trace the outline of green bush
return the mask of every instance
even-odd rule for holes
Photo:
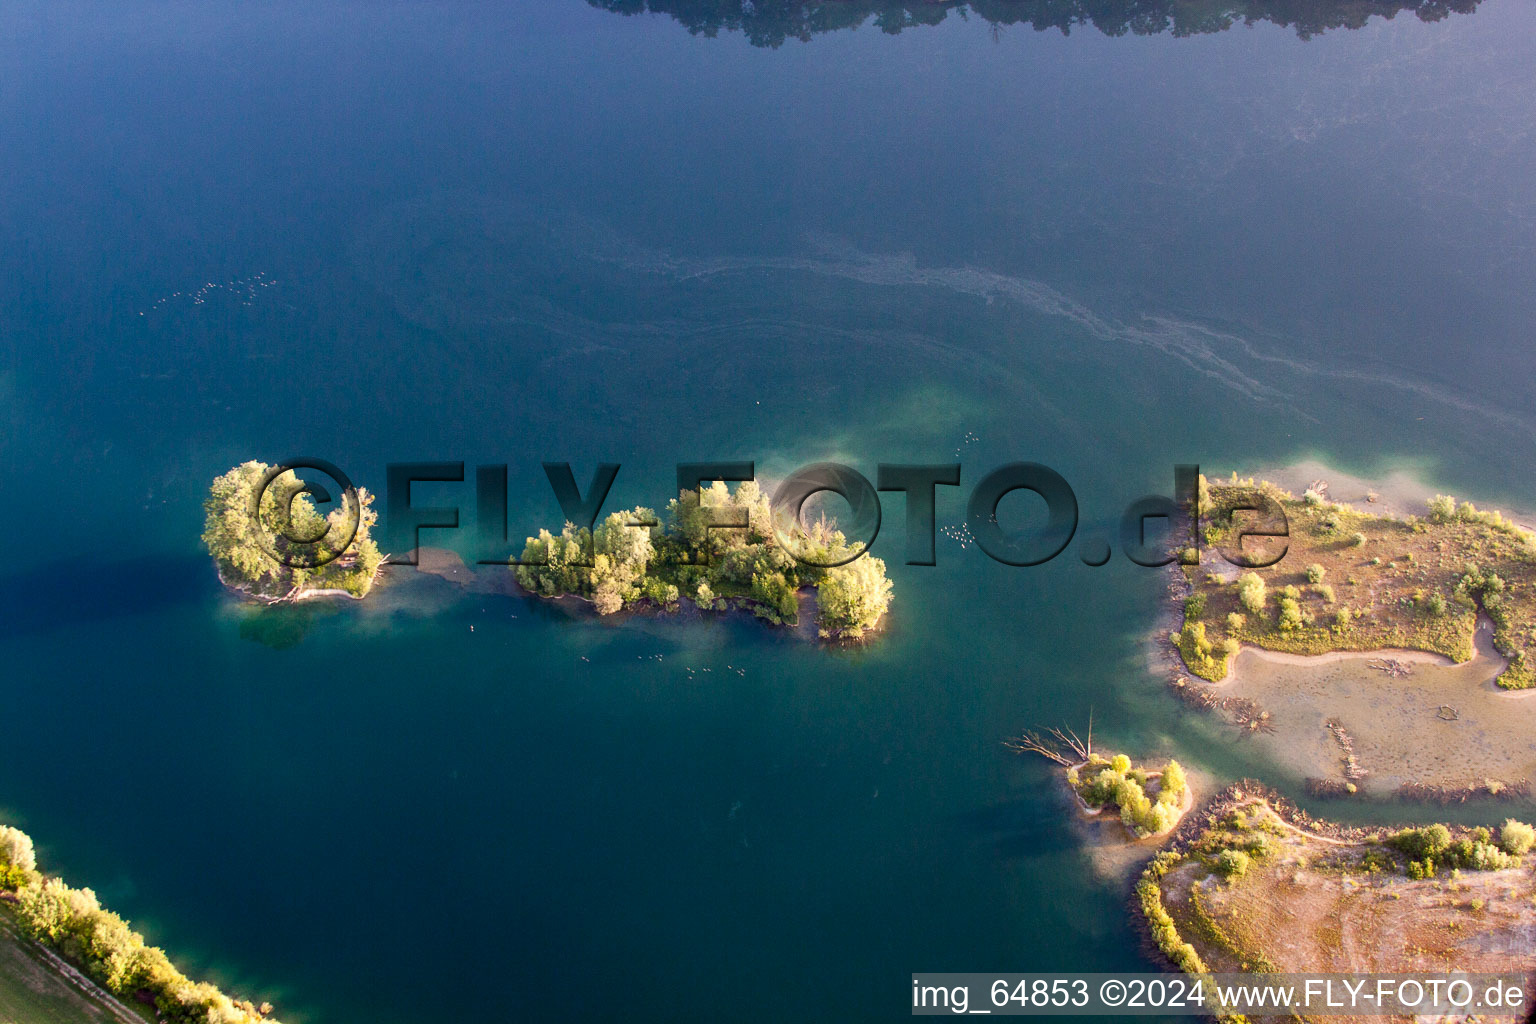
[[[1442,824],[1435,824],[1424,828],[1406,829],[1397,833],[1387,841],[1389,845],[1415,860],[1438,856],[1448,850],[1451,844],[1451,836],[1448,829]]]
[[[1503,870],[1519,864],[1519,859],[1489,843],[1463,840],[1452,849],[1458,867],[1471,870],[1490,871]]]
[[[1302,610],[1296,599],[1289,597],[1282,597],[1279,604],[1279,611],[1278,626],[1280,630],[1289,632],[1301,629],[1306,623]]]
[[[1218,648],[1207,635],[1206,626],[1203,621],[1196,621],[1186,625],[1181,631],[1170,634],[1170,640],[1177,648],[1190,670],[1201,677],[1214,680],[1220,678],[1225,674],[1227,658],[1236,653],[1240,645],[1232,638],[1225,639]]]
[[[819,583],[817,589],[820,634],[825,637],[857,638],[876,625],[889,607],[892,585],[885,574],[885,562],[866,554],[847,564],[828,570]]]
[[[1124,779],[1123,774],[1109,768],[1103,768],[1087,783],[1081,787],[1080,792],[1085,802],[1093,807],[1099,807],[1111,800],[1119,785]]]
[[[1531,825],[1511,818],[1506,820],[1501,829],[1499,841],[1503,849],[1511,855],[1522,856],[1536,847],[1536,829]]]
[[[32,840],[26,833],[9,826],[0,826],[0,865],[16,868],[23,872],[32,872],[36,867],[36,858]]]
[[[1434,522],[1440,524],[1450,523],[1456,518],[1457,504],[1454,497],[1447,495],[1436,495],[1428,502],[1429,518]]]
[[[1368,539],[1363,532],[1355,532],[1352,537],[1352,545],[1356,547],[1362,547],[1366,544]]]
[[[1322,583],[1326,575],[1326,571],[1325,567],[1317,563],[1308,565],[1305,571],[1306,577],[1309,583],[1316,584]]]
[[[1264,610],[1267,598],[1267,588],[1262,577],[1253,572],[1247,572],[1238,581],[1238,594],[1240,602],[1250,613],[1261,614]]]
[[[1412,877],[1433,877],[1437,865],[1447,866],[1455,870],[1502,870],[1518,863],[1514,854],[1491,843],[1488,830],[1479,830],[1470,837],[1453,842],[1449,831],[1444,825],[1436,824],[1425,828],[1404,830],[1391,837],[1386,843],[1410,857],[1409,871]]]
[[[1216,869],[1225,879],[1234,880],[1243,877],[1248,870],[1251,862],[1249,855],[1241,850],[1225,849],[1220,852],[1216,859]]]
[[[1180,763],[1171,759],[1165,767],[1160,783],[1161,791],[1177,796],[1183,793],[1187,786],[1187,779],[1185,771]]]

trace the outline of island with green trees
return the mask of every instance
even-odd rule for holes
[[[882,560],[860,552],[827,520],[775,525],[768,497],[754,480],[741,483],[733,490],[719,480],[698,490],[684,490],[668,504],[664,522],[649,508],[611,513],[589,532],[568,522],[557,536],[546,529],[528,539],[515,572],[520,587],[544,598],[575,597],[589,601],[598,614],[606,615],[643,605],[675,611],[685,599],[705,611],[741,608],[772,624],[793,625],[799,623],[801,591],[814,587],[818,635],[829,640],[857,640],[878,627],[890,604],[892,588]],[[793,555],[780,540],[782,536],[795,547]],[[739,526],[721,527],[720,522],[737,522]]]
[[[1536,641],[1536,536],[1494,511],[1483,511],[1444,495],[1433,498],[1423,514],[1401,518],[1372,514],[1310,489],[1299,498],[1269,482],[1234,478],[1220,483],[1200,478],[1200,529],[1208,549],[1202,564],[1182,567],[1188,584],[1181,629],[1170,637],[1191,673],[1212,682],[1225,678],[1231,658],[1245,645],[1298,654],[1406,649],[1438,653],[1460,663],[1472,658],[1479,613],[1491,620],[1494,644],[1508,663],[1497,682],[1507,690],[1536,686],[1536,670],[1526,654]],[[1279,503],[1289,523],[1288,550],[1276,565],[1244,570],[1218,563],[1208,548],[1233,541],[1255,491]],[[1247,539],[1248,551],[1282,541]]]
[[[1113,814],[1119,818],[1130,837],[1139,840],[1163,837],[1173,831],[1194,803],[1193,791],[1182,764],[1171,758],[1160,770],[1135,765],[1127,754],[1119,753],[1107,757],[1093,749],[1091,728],[1087,740],[1081,740],[1073,730],[1056,728],[1044,736],[1030,730],[1004,744],[1016,753],[1040,755],[1063,768],[1066,785],[1087,815]]]
[[[121,917],[102,907],[91,888],[76,888],[39,870],[32,838],[17,828],[0,824],[0,1020],[29,1024],[59,1021],[119,1024],[147,1019],[165,1024],[274,1024],[271,1005],[233,999],[211,984],[193,982],[180,972],[161,948],[152,946]]]
[[[250,513],[271,467],[259,461],[247,461],[214,480],[204,504],[205,522],[202,538],[214,560],[221,580],[229,587],[251,597],[268,602],[294,600],[320,596],[365,597],[373,587],[384,559],[370,533],[378,515],[372,508],[373,496],[363,488],[342,496],[339,506],[322,517],[292,470],[274,477],[260,496],[259,523]],[[273,552],[304,554],[288,537],[318,537],[337,557],[310,568],[302,557],[280,560]],[[346,539],[352,522],[356,522],[356,532]]]

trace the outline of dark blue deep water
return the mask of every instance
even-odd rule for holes
[[[1105,531],[1130,499],[1171,485],[1175,461],[1226,473],[1317,457],[1361,474],[1404,468],[1481,504],[1535,507],[1536,9],[1517,0],[1399,10],[1389,3],[1204,12],[1057,3],[911,4],[687,3],[632,17],[588,3],[46,2],[0,9],[0,510],[0,810],[39,838],[46,865],[97,891],[195,972],[276,1002],[289,1024],[421,1024],[491,1020],[885,1020],[905,1016],[912,970],[1122,970],[1149,966],[1125,909],[1126,883],[1096,874],[1062,820],[1043,765],[1006,757],[998,741],[1025,726],[1093,721],[1103,744],[1173,753],[1223,779],[1266,767],[1170,700],[1144,660],[1163,582],[1124,560],[1011,569],[941,536],[936,568],[900,566],[901,498],[890,496],[881,544],[898,590],[887,631],[867,649],[831,652],[734,618],[599,622],[515,598],[467,596],[403,569],[369,606],[259,617],[223,596],[198,539],[207,483],[237,461],[318,454],[380,491],[389,461],[508,462],[516,537],[558,517],[539,461],[623,464],[611,505],[663,504],[678,460],[753,459],[768,478],[807,462],[962,461],[967,484],[1006,460],[1044,461],[1075,486],[1087,531]],[[419,488],[420,500],[475,507],[469,485]],[[940,525],[960,523],[965,491],[941,491]]]

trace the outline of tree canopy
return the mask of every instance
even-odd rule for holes
[[[882,560],[858,552],[840,531],[824,519],[808,525],[775,522],[769,500],[755,481],[745,481],[732,489],[719,480],[696,490],[685,490],[669,502],[663,517],[644,507],[610,514],[590,533],[567,522],[558,535],[546,529],[527,539],[520,561],[515,570],[519,584],[532,593],[549,598],[571,595],[590,601],[598,613],[606,615],[644,603],[673,610],[685,597],[706,611],[740,607],[773,624],[795,624],[799,617],[799,592],[806,587],[817,587],[818,625],[822,637],[841,639],[860,638],[877,625],[889,605],[892,589]],[[797,561],[780,543],[780,535],[788,537],[809,564]]]
[[[281,598],[302,589],[340,589],[358,598],[367,595],[383,557],[370,534],[378,514],[372,509],[373,497],[365,488],[357,488],[356,499],[344,494],[339,505],[326,516],[320,514],[292,470],[275,477],[261,498],[258,524],[250,513],[257,492],[271,467],[258,461],[247,461],[214,480],[204,504],[205,524],[202,538],[227,585],[261,598]],[[298,549],[285,536],[322,536],[321,544],[340,554],[333,560],[313,568],[284,565],[272,553]],[[353,515],[357,522],[356,532],[343,548],[343,541]]]

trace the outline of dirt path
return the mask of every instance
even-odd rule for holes
[[[22,935],[10,910],[0,906],[0,1020],[10,1024],[145,1024],[145,1017],[104,990],[91,979],[58,956]]]

